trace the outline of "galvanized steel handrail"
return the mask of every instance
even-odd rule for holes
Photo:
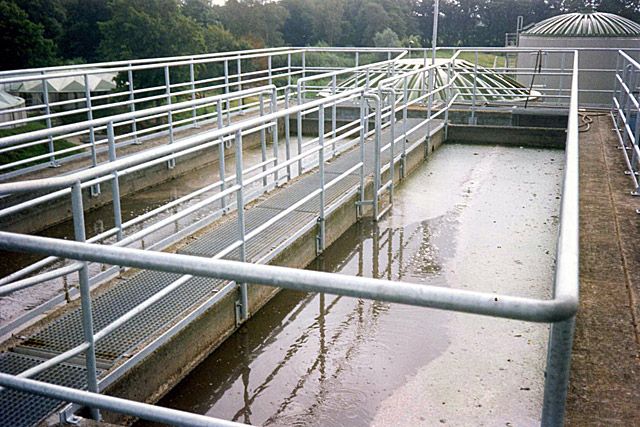
[[[612,103],[611,115],[615,125],[615,130],[625,162],[627,169],[625,173],[631,177],[634,187],[631,194],[635,196],[640,195],[640,180],[638,176],[640,172],[640,97],[639,93],[640,81],[640,63],[624,51],[619,50],[615,78],[615,88]]]
[[[457,289],[357,277],[216,259],[212,259],[85,243],[83,233],[77,234],[78,242],[0,232],[0,248],[31,252],[78,260],[83,263],[94,262],[177,273],[184,277],[201,276],[236,281],[246,296],[246,283],[262,284],[304,291],[321,292],[470,313],[537,322],[553,323],[549,344],[547,372],[542,420],[543,425],[562,425],[565,404],[574,317],[578,306],[578,103],[578,54],[574,55],[559,233],[557,251],[557,262],[553,298],[548,300],[508,296]],[[315,109],[319,112],[319,124],[324,124],[324,107],[364,93],[360,88],[345,92],[253,118],[176,142],[170,146],[160,147],[67,176],[0,185],[0,194],[62,188],[73,186],[74,199],[81,212],[80,184],[146,162],[196,147],[200,144],[234,134],[240,148],[243,130],[257,127],[281,118]],[[105,408],[147,418],[170,410],[127,406],[125,402],[106,401],[96,394],[43,385],[33,381],[1,374],[0,385],[23,389],[99,408]],[[60,355],[47,363],[55,363],[94,348],[95,341],[118,327],[111,324],[107,329],[94,334],[90,325],[84,327],[91,331],[85,343]],[[232,245],[243,248],[249,234],[245,234],[243,226],[242,173],[237,171],[236,185],[227,190],[238,195],[239,221],[242,240]],[[377,139],[382,126],[382,110],[388,111],[388,118],[394,118],[398,108],[395,98],[388,107],[376,94],[367,94],[379,103],[375,112]],[[317,152],[323,154],[325,133],[321,131]],[[361,139],[365,129],[363,125],[368,117],[361,107]],[[267,171],[284,168],[298,159],[294,158]],[[242,165],[242,148],[236,150],[236,163]],[[431,99],[436,90],[433,86],[426,96]],[[196,422],[195,418],[186,417],[184,423]],[[155,302],[154,298],[144,303],[145,307]],[[395,142],[393,136],[390,145],[392,150]],[[447,111],[453,99],[444,106]],[[427,121],[435,118],[430,113]],[[29,370],[35,372],[44,367]],[[179,286],[178,281],[170,286]],[[316,190],[309,198],[316,196]]]

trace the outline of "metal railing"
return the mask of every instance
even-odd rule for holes
[[[640,195],[640,183],[638,177],[640,173],[640,63],[635,60],[623,51],[619,51],[615,80],[615,89],[612,104],[611,114],[615,124],[615,129],[625,161],[627,168],[625,172],[631,177],[634,187],[631,194],[635,196]]]
[[[227,98],[220,107],[195,101],[215,95],[239,92],[246,88],[275,84],[277,100],[281,104],[287,102],[297,80],[339,70],[328,84],[321,79],[315,79],[319,86],[311,86],[309,81],[301,86],[302,97],[328,89],[333,93],[351,87],[376,85],[378,81],[398,71],[396,64],[404,58],[421,59],[425,68],[431,61],[429,49],[405,48],[274,48],[179,57],[110,62],[43,68],[20,71],[0,72],[0,86],[14,93],[23,93],[19,85],[36,84],[27,90],[37,92],[39,97],[31,99],[28,105],[2,110],[2,116],[23,115],[23,117],[0,122],[0,130],[17,127],[12,133],[19,132],[20,127],[35,125],[48,129],[97,118],[163,106],[167,108],[143,120],[135,116],[119,124],[117,132],[118,147],[137,144],[161,137],[172,143],[179,132],[208,125],[217,126],[220,114],[227,125],[234,116],[260,111],[260,101],[254,96]],[[500,74],[517,80],[527,89],[537,90],[536,105],[568,105],[571,51],[566,49],[537,49],[437,48],[438,56],[447,56],[447,52],[461,54],[472,64],[471,68],[458,70],[460,77],[453,89],[465,94],[457,99],[456,103],[467,103],[465,97],[473,97],[473,109],[492,101],[482,94],[489,92],[510,94],[510,90],[493,83],[479,84],[478,76]],[[0,137],[0,180],[10,179],[45,168],[84,159],[73,170],[95,166],[98,162],[97,157],[106,144],[105,126],[97,126],[80,130],[49,134],[46,138],[28,140]],[[54,83],[76,79],[77,96],[71,99],[55,100]],[[109,90],[91,91],[91,80],[105,74],[113,76],[115,87]],[[319,64],[328,54],[350,65],[329,67]],[[538,52],[543,52],[541,68],[536,68],[533,59]],[[481,65],[483,56],[493,56],[493,66]],[[510,59],[515,55],[526,59],[521,65]],[[423,81],[422,94],[427,85]]]
[[[321,200],[318,222],[319,251],[324,247],[324,216],[328,214],[324,196],[328,188],[351,173],[360,171],[360,202],[364,202],[364,144],[366,135],[374,134],[374,173],[381,174],[385,167],[393,177],[394,160],[402,161],[402,154],[396,155],[395,146],[405,139],[404,135],[432,125],[440,114],[446,115],[455,98],[449,95],[444,106],[436,113],[431,112],[434,95],[439,92],[448,93],[459,76],[453,73],[447,85],[429,90],[414,98],[406,95],[405,75],[392,75],[379,83],[375,91],[358,88],[347,90],[275,111],[215,129],[120,159],[113,156],[110,161],[82,171],[49,179],[0,184],[0,195],[53,189],[60,197],[71,195],[76,242],[0,232],[0,248],[33,253],[76,261],[61,269],[25,279],[34,269],[3,279],[0,293],[5,294],[50,279],[56,274],[78,274],[85,341],[79,345],[17,376],[0,374],[0,385],[89,406],[94,418],[99,418],[98,409],[105,409],[151,420],[188,425],[233,425],[228,422],[96,394],[100,389],[95,368],[95,343],[193,276],[216,278],[232,281],[217,295],[222,297],[232,290],[239,289],[240,319],[247,318],[247,282],[304,291],[319,292],[535,322],[551,323],[546,372],[542,424],[546,426],[563,425],[575,315],[578,304],[578,67],[578,56],[575,52],[573,60],[564,174],[553,299],[545,300],[509,296],[417,284],[354,277],[280,267],[245,263],[245,247],[248,241],[305,202],[317,197]],[[125,237],[123,222],[109,231],[117,242],[111,245],[98,245],[86,241],[82,190],[99,182],[110,182],[117,187],[119,175],[128,171],[174,159],[189,152],[224,146],[224,139],[231,139],[235,146],[236,174],[230,179],[223,175],[216,184],[219,191],[202,204],[210,204],[235,195],[239,239],[211,259],[151,251],[125,247],[135,234]],[[127,267],[179,273],[182,277],[157,294],[98,331],[94,331],[91,319],[89,263],[107,264],[116,269]],[[250,233],[244,227],[245,190],[250,183],[272,177],[272,186],[279,182],[281,172],[308,156],[316,157],[321,179],[317,189]],[[278,155],[251,167],[251,177],[243,167],[242,139],[244,134],[274,127],[273,146],[278,147],[277,119],[317,112],[318,128],[317,145],[280,161]],[[324,179],[325,149],[346,130],[335,127],[325,133],[325,109],[358,100],[360,111],[353,135],[360,147],[360,161],[330,182]],[[36,373],[83,353],[86,357],[88,393],[27,379]],[[407,129],[406,110],[414,103],[426,102],[429,109],[428,118],[412,129]],[[423,79],[433,80],[434,66],[427,66],[413,72]],[[109,152],[115,152],[114,123],[107,122]],[[240,249],[241,262],[219,259],[235,249]],[[375,198],[388,188],[392,195],[393,182],[382,184],[379,175]],[[394,136],[398,112],[403,116],[402,136]],[[380,141],[382,130],[390,126],[390,142],[383,146]],[[391,161],[388,166],[380,165],[381,154],[389,149]],[[374,112],[368,113],[366,99],[375,101]],[[370,118],[374,118],[374,128],[369,131]],[[114,216],[117,203],[114,197]],[[214,101],[223,102],[221,96]]]

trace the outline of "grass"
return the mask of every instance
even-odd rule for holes
[[[49,153],[48,143],[42,143],[32,146],[7,152],[0,154],[0,165],[3,165]],[[44,125],[32,122],[23,126],[9,129],[0,129],[0,138],[6,137],[39,130],[47,128]],[[63,139],[54,141],[54,146],[56,151],[72,147],[75,145],[70,142]],[[32,165],[49,162],[48,158],[20,165],[3,171],[8,171],[20,169]],[[75,153],[66,153],[55,157],[65,157]]]

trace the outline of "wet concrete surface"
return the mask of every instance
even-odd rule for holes
[[[548,326],[319,294],[311,294],[283,291],[178,385],[158,404],[232,420],[265,425],[434,425],[535,425],[539,423]],[[377,225],[364,222],[351,228],[308,268],[434,285],[541,298],[549,297],[554,264],[563,151],[481,146],[445,145],[397,190],[392,214]]]

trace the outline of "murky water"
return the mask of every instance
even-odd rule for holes
[[[425,425],[442,424],[465,425],[539,425],[547,326],[327,295],[283,291],[178,385],[158,404],[232,420],[261,425]],[[444,146],[397,190],[392,214],[378,225],[364,222],[351,228],[308,268],[434,285],[541,298],[549,297],[553,271],[563,153],[559,151],[480,146]]]

